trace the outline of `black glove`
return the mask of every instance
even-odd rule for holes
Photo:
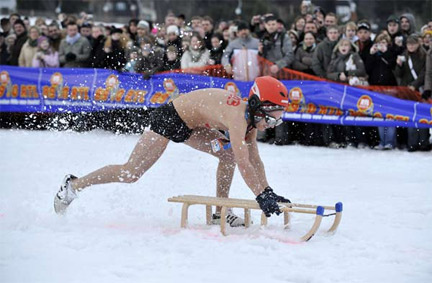
[[[282,196],[280,196],[273,192],[272,188],[269,186],[265,189],[268,189],[270,193],[276,201],[277,202],[287,203],[291,203],[291,201]]]
[[[278,215],[281,213],[275,197],[276,196],[270,187],[267,187],[265,190],[256,197],[256,201],[257,201],[260,207],[266,216],[266,217],[270,217],[272,213],[276,213]]]
[[[427,100],[431,97],[432,93],[431,95],[431,90],[425,90],[422,94],[422,98],[425,100]]]
[[[74,61],[76,59],[76,55],[74,53],[70,52],[66,54],[65,57],[65,58],[67,62]]]

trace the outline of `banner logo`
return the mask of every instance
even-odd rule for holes
[[[367,114],[373,114],[373,102],[371,97],[367,95],[363,95],[358,99],[357,103],[357,107],[359,112]]]
[[[6,71],[2,71],[0,74],[0,84],[1,82],[0,89],[0,97],[3,97],[5,93],[7,97],[10,97],[12,93],[13,89],[13,85],[8,72]]]

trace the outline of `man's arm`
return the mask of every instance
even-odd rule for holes
[[[261,178],[257,170],[251,162],[249,152],[248,145],[244,137],[246,130],[246,126],[243,126],[243,123],[239,123],[237,119],[237,122],[232,122],[233,127],[229,127],[230,137],[231,144],[232,148],[238,168],[245,182],[255,195],[258,196],[266,188],[267,184],[266,180]]]
[[[258,130],[254,129],[247,135],[246,140],[246,142],[248,146],[249,156],[249,160],[254,167],[259,178],[264,187],[268,187],[269,185],[266,177],[264,164],[263,163],[261,159],[259,154],[257,142],[256,141],[257,131]]]

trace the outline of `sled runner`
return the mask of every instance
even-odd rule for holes
[[[245,229],[250,226],[250,210],[255,209],[260,210],[258,203],[254,200],[227,198],[210,197],[194,195],[183,195],[169,198],[168,201],[173,202],[183,203],[181,221],[181,227],[186,229],[188,218],[188,210],[191,205],[206,205],[206,221],[209,226],[211,224],[212,206],[218,206],[222,207],[221,212],[221,219],[225,219],[228,208],[244,208]],[[287,203],[279,203],[280,209],[284,215],[284,227],[288,228],[290,220],[290,216],[289,213],[297,213],[312,214],[316,215],[314,223],[309,231],[305,235],[301,237],[301,241],[307,241],[311,239],[319,228],[323,217],[334,216],[333,225],[328,229],[327,233],[334,233],[339,225],[341,220],[343,207],[342,203],[338,202],[333,206],[323,206],[307,204]],[[226,222],[221,220],[220,225],[221,233],[226,236]],[[267,225],[267,218],[262,212],[261,217],[261,225]],[[328,214],[323,214],[327,210],[332,212]]]

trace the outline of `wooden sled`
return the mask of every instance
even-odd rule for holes
[[[250,211],[252,209],[260,210],[258,203],[254,200],[227,198],[209,197],[193,195],[183,195],[169,198],[168,201],[173,202],[183,203],[181,221],[181,227],[186,229],[188,218],[188,209],[190,205],[206,205],[206,219],[207,225],[211,225],[212,213],[212,206],[221,206],[221,218],[220,225],[221,233],[226,237],[226,221],[222,221],[222,219],[226,219],[227,208],[244,208],[245,229],[249,227],[251,222]],[[301,237],[301,241],[309,241],[316,233],[321,223],[323,217],[328,216],[334,216],[334,220],[332,225],[327,231],[327,233],[334,233],[339,225],[341,220],[343,207],[342,203],[338,202],[333,206],[323,206],[306,204],[288,203],[279,203],[280,209],[284,214],[284,227],[288,228],[290,220],[289,212],[297,213],[312,214],[316,215],[314,223],[309,231],[305,235]],[[261,218],[261,225],[267,225],[267,218],[263,212]],[[333,211],[332,213],[324,214],[325,210]]]

